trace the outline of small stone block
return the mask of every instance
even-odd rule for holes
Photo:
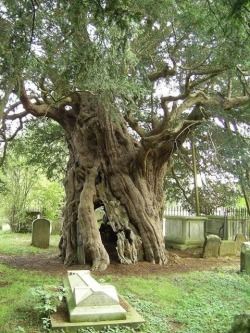
[[[233,241],[228,240],[224,240],[222,241],[221,242],[219,251],[219,255],[223,257],[228,256],[235,256],[236,254],[236,243]]]
[[[98,321],[117,320],[127,319],[126,318],[126,310],[119,305],[110,305],[108,306],[80,306],[70,309],[69,308],[70,318],[70,322],[79,322],[90,321],[94,322]]]

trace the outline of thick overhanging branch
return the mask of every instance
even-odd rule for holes
[[[70,96],[62,96],[58,99],[55,99],[53,96],[52,91],[45,86],[45,79],[43,76],[39,81],[39,86],[43,103],[42,103],[38,100],[37,99],[37,104],[41,104],[45,103],[45,104],[54,106],[56,105],[60,108],[62,108],[68,105],[72,102],[72,100]]]
[[[11,114],[5,114],[4,119],[8,120],[12,120],[21,119],[25,117],[30,113],[26,111],[26,110],[18,113],[13,114],[9,115]]]
[[[183,143],[186,139],[189,134],[193,129],[195,127],[200,124],[203,120],[197,120],[193,119],[195,120],[185,120],[178,125],[172,132],[171,135],[167,136],[164,138],[156,146],[162,161],[167,160],[168,158],[169,153],[172,153],[169,155],[172,155],[175,151],[180,149]]]
[[[6,141],[11,141],[16,137],[20,130],[21,131],[23,128],[23,122],[21,117],[19,120],[19,125],[16,129],[14,133],[12,134],[7,138],[6,137]]]
[[[141,142],[142,148],[141,146],[140,160],[144,161],[147,157],[149,151],[154,151],[155,155],[160,156],[161,163],[165,163],[169,158],[176,150],[180,148],[183,143],[188,135],[193,129],[195,127],[202,122],[205,117],[204,110],[198,102],[203,99],[208,97],[203,95],[203,91],[202,93],[192,97],[188,104],[187,101],[183,106],[183,110],[194,106],[192,111],[186,119],[180,119],[174,122],[169,122],[168,116],[165,116],[162,121],[161,125],[149,132],[142,138]]]
[[[168,95],[170,96],[165,96],[161,97],[161,103],[172,102],[182,100],[186,98],[187,96],[187,94],[186,93],[182,93],[176,96]]]
[[[209,99],[203,91],[197,91],[196,93],[188,95],[190,96],[184,100],[182,104],[181,104],[177,107],[174,110],[171,114],[170,117],[170,124],[173,124],[180,116],[183,112],[189,109],[193,106],[201,103]]]
[[[209,57],[212,55],[210,53],[206,58],[202,60],[198,63],[190,67],[184,66],[180,66],[181,69],[185,71],[187,71],[193,75],[201,76],[204,75],[217,74],[217,75],[227,70],[229,68],[227,67],[222,67],[216,68],[209,66],[211,67],[204,65]]]
[[[130,115],[126,114],[124,117],[124,118],[132,129],[141,137],[144,137],[146,135],[146,131],[142,128],[140,126],[138,123],[138,121]]]
[[[221,72],[214,72],[216,73],[211,73],[211,74],[204,77],[200,79],[198,79],[194,81],[192,83],[191,82],[189,87],[190,89],[190,90],[196,87],[205,82],[210,80],[212,78],[218,75]],[[192,75],[194,75],[193,72]]]
[[[19,106],[20,104],[21,106],[21,102],[19,101],[11,105],[5,110],[5,114],[9,114],[8,113],[15,110],[15,108]]]
[[[223,68],[224,69],[194,70],[190,69],[187,74],[186,77],[185,82],[182,93],[176,96],[170,96],[172,95],[162,97],[161,100],[162,105],[166,105],[166,103],[171,102],[179,101],[182,100],[190,98],[188,97],[193,97],[194,94],[198,94],[202,92],[201,90],[192,94],[191,93],[192,90],[197,87],[203,83],[208,81],[212,78],[218,75],[224,71],[226,70]],[[196,79],[192,81],[192,76],[203,76],[202,78],[198,79]]]
[[[55,120],[60,123],[60,112],[59,108],[45,103],[39,105],[32,103],[28,95],[27,95],[25,87],[24,82],[21,78],[19,81],[19,86],[20,100],[25,110],[29,113],[36,117],[39,117],[46,116]]]
[[[199,105],[195,105],[192,111],[187,119],[178,122],[178,124],[170,130],[169,128],[162,133],[158,135],[151,138],[144,138],[144,147],[146,142],[147,146],[155,150],[160,157],[161,163],[164,163],[169,160],[169,156],[170,156],[177,150],[179,150],[189,134],[194,128],[202,122],[205,116],[203,108]],[[152,139],[149,143],[146,139]]]
[[[156,72],[153,72],[148,75],[148,79],[152,82],[153,82],[161,78],[164,78],[168,76],[174,76],[176,73],[176,67],[170,68],[167,64],[163,69]]]
[[[190,94],[180,105],[175,107],[168,117],[165,114],[165,122],[163,127],[163,122],[156,128],[142,136],[141,144],[144,151],[142,155],[145,159],[149,151],[153,151],[161,157],[162,163],[167,160],[172,153],[181,147],[181,146],[191,131],[207,117],[207,113],[204,108],[205,106],[209,107],[218,105],[227,110],[250,103],[250,96],[243,96],[223,99],[222,97],[208,97],[203,91],[199,91],[194,94]],[[191,109],[193,108],[188,117],[182,121],[180,117],[184,111]]]
[[[202,76],[203,75],[218,75],[227,70],[229,68],[225,67],[223,68],[217,68],[201,69],[197,70],[191,69],[192,75]]]
[[[250,96],[246,96],[234,97],[228,98],[220,96],[215,96],[217,97],[212,97],[205,99],[200,103],[204,106],[210,107],[208,106],[221,106],[224,110],[228,110],[234,108],[245,105],[250,104]]]
[[[161,154],[165,151],[171,150],[173,153],[183,143],[187,135],[195,125],[196,126],[201,123],[202,120],[198,119],[191,119],[191,118],[179,122],[175,127],[170,129],[169,126],[160,132],[156,134],[149,136],[144,137],[141,141],[142,145],[145,149],[153,149],[156,151],[158,150]]]

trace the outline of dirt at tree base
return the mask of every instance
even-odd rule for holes
[[[222,268],[230,268],[236,270],[240,270],[240,255],[229,257],[207,258],[201,258],[202,248],[195,249],[182,250],[168,249],[168,262],[164,265],[158,265],[145,262],[139,262],[135,264],[124,265],[112,260],[110,265],[105,271],[92,273],[96,276],[108,275],[116,275],[127,276],[131,275],[144,277],[150,274],[161,275],[168,275],[178,273],[185,273],[193,271],[199,271],[216,270]],[[0,254],[0,263],[6,264],[7,266],[18,269],[25,269],[25,270],[42,272],[46,274],[62,276],[69,270],[81,270],[90,269],[90,265],[79,265],[65,266],[61,261],[59,255],[32,254],[28,255],[8,255]]]

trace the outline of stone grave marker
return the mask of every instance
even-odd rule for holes
[[[241,246],[243,242],[246,242],[246,238],[244,234],[238,234],[235,236],[236,250],[238,252],[242,251],[241,250]]]
[[[32,240],[31,245],[35,247],[42,248],[47,248],[49,247],[50,237],[50,232],[51,224],[49,220],[47,219],[40,218],[35,220],[34,220],[32,224]]]
[[[236,254],[236,243],[235,241],[227,240],[222,240],[220,246],[219,250],[219,254],[221,257],[230,256],[235,256]]]
[[[58,308],[58,313],[52,314],[50,317],[52,330],[59,329],[66,329],[67,332],[73,330],[88,328],[93,328],[98,331],[105,328],[110,327],[116,328],[121,326],[137,328],[145,321],[129,303],[118,295],[114,286],[111,285],[101,284],[92,277],[89,270],[69,270],[64,278],[63,283],[66,293],[65,301],[68,314],[65,317],[65,311],[59,310],[66,307]],[[46,290],[55,288],[53,286],[45,286]]]
[[[205,237],[205,244],[204,242],[202,257],[206,258],[207,257],[218,257],[219,255],[219,251],[221,243],[221,239],[219,236],[215,235],[209,235]]]
[[[67,296],[67,301],[70,319],[70,322],[95,321],[126,319],[126,311],[119,303],[119,299],[114,286],[110,285],[101,285],[90,275],[90,271],[86,270],[82,270],[80,271],[68,271],[67,279],[64,284],[69,287],[69,292]]]
[[[249,275],[250,275],[250,242],[243,242],[241,246],[241,250],[240,263],[241,263],[240,267],[240,271],[245,273]]]

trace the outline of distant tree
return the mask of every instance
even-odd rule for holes
[[[2,209],[4,213],[10,224],[11,228],[14,232],[18,232],[23,231],[23,226],[25,223],[25,219],[29,201],[28,200],[30,192],[36,181],[34,174],[30,172],[30,168],[24,164],[24,160],[21,158],[14,157],[9,156],[8,163],[6,167],[7,172],[3,172],[3,178],[5,182],[5,193],[1,195],[1,201],[3,205]]]
[[[63,190],[61,185],[57,182],[51,182],[46,179],[42,172],[42,170],[34,166],[29,165],[23,155],[17,155],[17,151],[12,148],[0,175],[4,186],[2,192],[0,187],[0,201],[2,202],[1,211],[1,216],[9,221],[12,231],[17,232],[30,232],[32,219],[30,220],[29,215],[32,210],[35,209],[40,212],[43,217],[46,217],[52,220],[58,217],[61,217],[63,200]]]

